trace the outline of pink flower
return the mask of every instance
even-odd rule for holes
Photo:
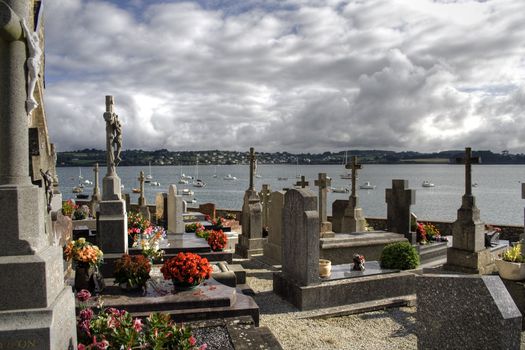
[[[194,346],[196,343],[196,341],[195,337],[191,336],[190,335],[189,342],[191,346]]]
[[[91,298],[91,294],[88,290],[84,289],[83,289],[75,295],[80,302],[84,302],[90,299]]]
[[[199,348],[199,350],[206,350],[207,348],[207,344],[206,343],[202,344]]]
[[[86,350],[86,346],[83,344],[79,343],[77,347],[77,350]]]
[[[80,316],[81,320],[91,320],[94,314],[93,310],[89,308],[85,309],[84,308],[81,312],[80,310]]]
[[[86,320],[88,319],[84,320],[80,323],[80,329],[88,335],[86,336],[91,336],[90,327],[90,320]]]
[[[142,323],[141,319],[137,318],[135,318],[133,322],[133,329],[134,327],[135,331],[140,332],[142,329]]]

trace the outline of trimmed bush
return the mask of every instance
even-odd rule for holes
[[[408,242],[398,242],[387,245],[383,250],[381,256],[381,268],[406,270],[415,268],[419,265],[420,261],[419,256],[415,248]]]

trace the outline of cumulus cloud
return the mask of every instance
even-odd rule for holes
[[[242,150],[252,146],[261,151],[311,152],[357,148],[428,151],[460,148],[469,145],[477,149],[524,151],[523,133],[525,98],[525,24],[519,15],[525,12],[525,3],[509,0],[477,1],[386,0],[344,1],[292,0],[288,1],[228,0],[193,1],[104,1],[59,0],[46,3],[46,109],[51,137],[60,150],[104,147],[104,95],[115,96],[116,110],[124,124],[124,148],[167,149],[219,149]]]

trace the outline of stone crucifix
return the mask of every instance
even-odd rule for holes
[[[472,151],[470,147],[465,147],[465,158],[456,158],[456,163],[460,164],[465,163],[465,196],[472,196],[472,175],[471,164],[477,164],[481,163],[480,157],[472,157]]]
[[[142,207],[146,205],[146,201],[144,195],[144,186],[145,178],[144,173],[145,172],[141,171],[138,178],[140,189],[140,194],[138,199],[138,203],[139,207]]]
[[[327,218],[327,195],[328,189],[331,185],[331,178],[325,173],[318,173],[318,179],[313,182],[315,186],[319,187],[318,201],[319,219],[321,237],[325,237],[329,234],[333,235],[331,224]]]
[[[249,162],[250,160],[250,168],[249,189],[250,191],[254,191],[254,181],[256,162],[256,157],[255,152],[253,147],[250,147]]]
[[[356,189],[357,174],[357,170],[362,168],[362,165],[358,163],[357,158],[357,156],[352,156],[351,161],[351,163],[347,164],[346,164],[345,168],[347,169],[351,169],[352,173],[352,178],[351,197],[356,197]]]
[[[106,137],[107,159],[107,171],[108,175],[112,175],[116,174],[116,168],[121,160],[120,156],[122,147],[122,126],[116,113],[114,113],[114,100],[113,96],[106,96],[106,110],[104,114],[104,119],[106,123]]]
[[[263,228],[269,226],[269,220],[270,202],[270,198],[271,192],[270,185],[266,184],[262,184],[262,189],[259,193],[259,195],[262,207],[262,222]]]
[[[307,181],[306,180],[304,175],[302,175],[301,178],[301,180],[296,182],[295,186],[300,186],[302,188],[307,188],[305,187],[309,186],[309,182]]]

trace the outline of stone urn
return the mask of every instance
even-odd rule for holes
[[[496,259],[495,261],[500,277],[504,279],[517,281],[525,279],[525,263],[510,262],[500,259]]]
[[[319,276],[322,278],[326,278],[330,276],[331,274],[331,261],[326,259],[319,259]]]

